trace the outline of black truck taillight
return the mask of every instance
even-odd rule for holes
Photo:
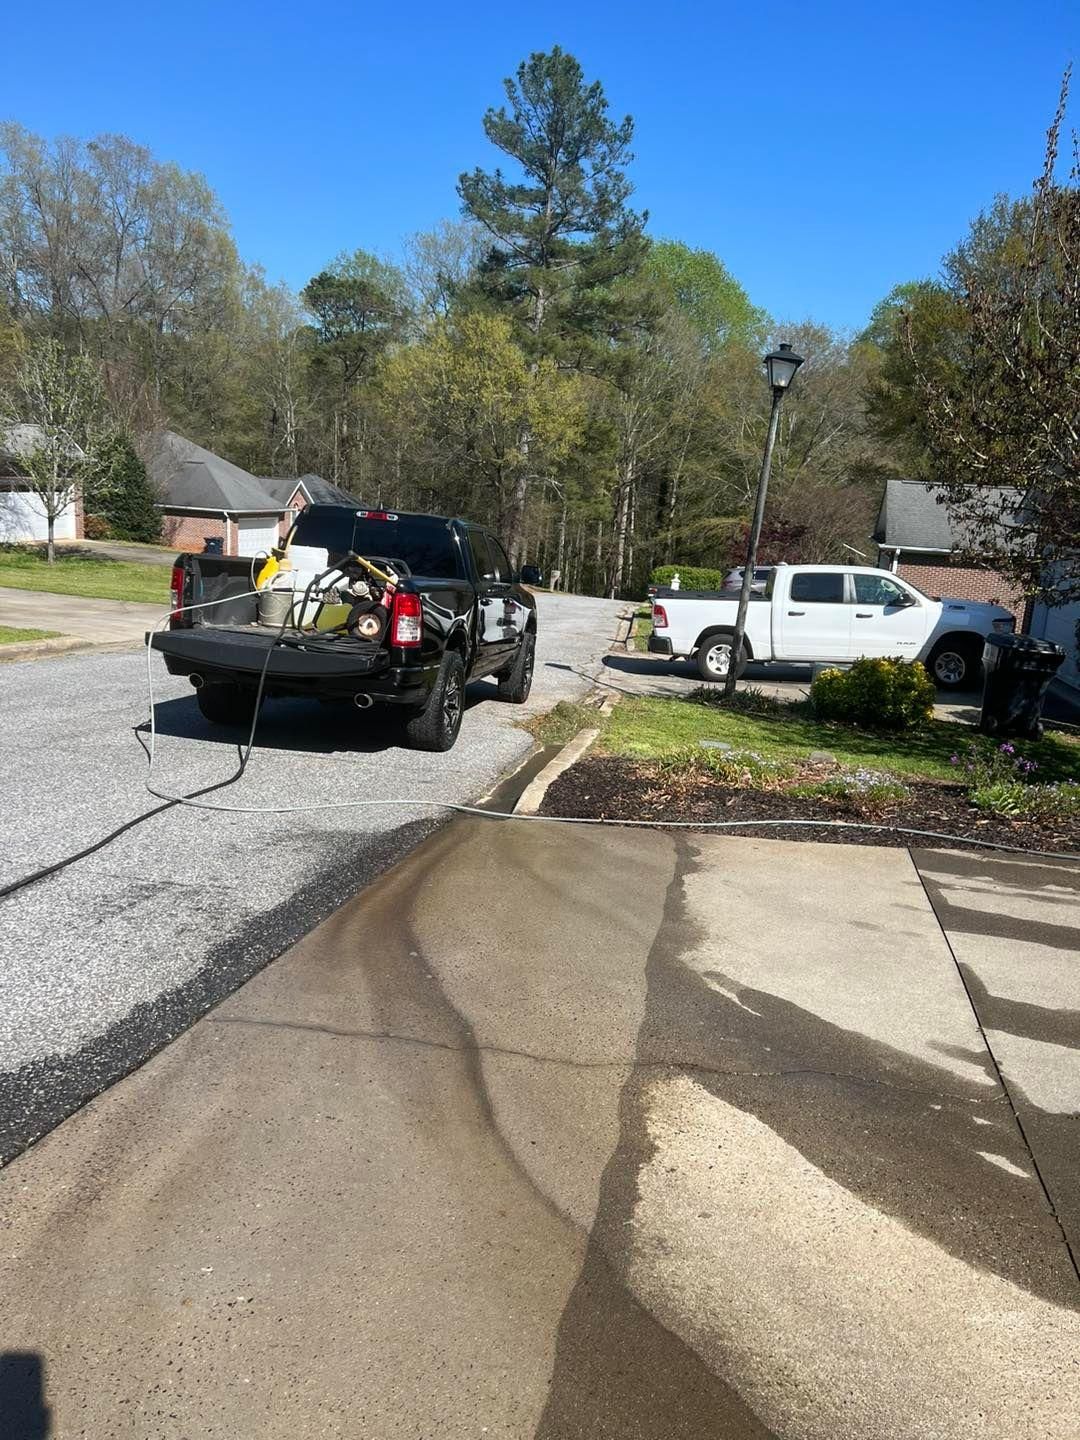
[[[172,567],[170,587],[170,598],[171,614],[170,619],[174,621],[181,618],[181,608],[183,604],[184,570],[183,564],[178,562]]]
[[[398,590],[394,595],[391,618],[390,644],[395,647],[408,648],[416,648],[421,645],[422,635],[422,608],[421,597],[417,594]]]

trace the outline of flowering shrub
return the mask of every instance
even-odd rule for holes
[[[1080,782],[1069,781],[1053,784],[1035,784],[1033,778],[1039,763],[1020,754],[1012,742],[996,744],[970,742],[962,753],[953,753],[949,763],[962,770],[967,785],[969,799],[976,808],[1001,817],[1050,822],[1080,816]]]
[[[834,776],[813,787],[813,793],[824,797],[847,801],[854,804],[857,809],[869,811],[878,811],[898,803],[908,796],[907,787],[889,772],[860,768]]]
[[[661,771],[682,772],[688,767],[708,774],[726,784],[757,789],[774,788],[795,773],[795,767],[789,762],[767,757],[750,750],[728,750],[708,748],[686,748],[672,753],[658,762]]]
[[[994,743],[970,741],[962,752],[950,755],[950,764],[962,769],[969,789],[974,790],[1001,783],[1026,783],[1038,768],[1037,762],[1023,757],[1011,742]]]
[[[828,669],[819,673],[812,682],[810,697],[812,707],[819,718],[877,729],[904,730],[915,728],[931,718],[936,691],[922,663],[893,659],[867,657],[858,660],[846,671]]]

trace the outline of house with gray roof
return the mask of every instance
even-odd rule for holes
[[[878,546],[878,565],[898,573],[929,595],[997,602],[1013,610],[1020,619],[1025,605],[1009,581],[995,569],[989,556],[985,565],[973,558],[974,540],[940,500],[936,488],[922,481],[894,478],[886,481],[873,537]],[[1020,502],[1020,492],[1003,487],[996,491],[1003,519],[1002,544],[1007,544],[1007,519]]]
[[[312,503],[359,504],[356,498],[315,474],[296,477],[256,477],[235,464],[170,430],[156,437],[147,462],[148,474],[160,493],[164,535],[181,550],[201,551],[220,542],[222,553],[232,555],[253,555],[270,549],[287,532],[299,510]]]

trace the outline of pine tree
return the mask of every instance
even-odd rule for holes
[[[534,365],[543,357],[555,357],[563,366],[594,368],[598,353],[617,327],[618,288],[613,282],[638,270],[649,245],[643,233],[646,217],[627,208],[632,187],[625,174],[634,127],[630,115],[617,124],[611,122],[601,83],[586,84],[579,61],[555,46],[550,53],[534,52],[504,84],[509,108],[489,109],[482,121],[487,139],[514,162],[520,173],[516,178],[478,169],[460,176],[458,189],[465,215],[481,225],[492,239],[475,290],[477,297],[500,306],[516,319],[518,335]],[[529,474],[523,469],[508,519],[510,552],[518,559],[522,543]],[[521,437],[527,453],[529,436]]]
[[[84,488],[84,504],[87,514],[99,517],[112,538],[147,543],[159,543],[161,538],[161,513],[158,507],[159,497],[147,475],[146,468],[129,436],[122,432],[115,432],[103,442],[95,467]]]

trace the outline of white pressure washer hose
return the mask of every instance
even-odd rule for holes
[[[156,757],[156,733],[152,657],[152,639],[176,614],[208,608],[228,600],[244,599],[260,592],[254,591],[170,610],[147,636],[147,689],[150,717],[146,791],[157,799],[202,810],[251,815],[273,815],[362,808],[440,809],[494,820],[659,829],[726,830],[787,827],[871,831],[953,843],[977,845],[982,848],[1043,858],[1080,861],[1080,854],[1032,849],[971,837],[901,826],[820,819],[754,819],[723,821],[629,820],[600,817],[555,816],[496,811],[449,800],[422,798],[329,801],[287,805],[245,806],[215,803],[199,798],[198,794],[177,795],[157,787],[153,780]],[[226,784],[242,777],[254,748],[260,705],[270,658],[289,622],[287,617],[268,649],[257,687],[251,727],[236,774]]]

